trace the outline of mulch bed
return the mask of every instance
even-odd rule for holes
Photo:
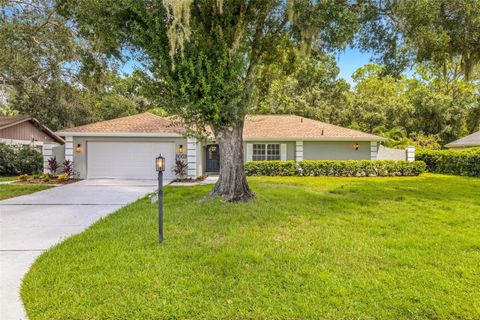
[[[190,178],[178,179],[173,180],[172,182],[190,183],[199,182],[204,180],[209,176],[207,175],[203,175],[194,179]]]
[[[36,179],[29,179],[25,181],[18,180],[13,184],[50,184],[54,185],[65,184],[69,184],[77,182],[83,180],[81,179],[70,179],[66,181],[59,180],[55,178],[53,178],[49,181],[48,182],[44,182],[43,179],[39,178],[34,178]]]

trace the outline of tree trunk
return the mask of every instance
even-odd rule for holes
[[[211,192],[211,196],[220,196],[224,197],[230,202],[247,201],[255,197],[254,193],[250,189],[247,182],[244,168],[243,141],[243,121],[235,127],[223,129],[215,132],[216,140],[219,146],[220,160],[220,169],[219,178]]]

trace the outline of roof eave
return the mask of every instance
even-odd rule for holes
[[[55,133],[60,136],[79,137],[87,137],[91,136],[102,137],[183,137],[183,135],[179,133],[171,132],[77,132],[63,131],[59,131]]]
[[[378,142],[387,141],[387,138],[377,137],[244,137],[243,140],[246,141],[373,141]]]
[[[17,125],[30,120],[34,118],[30,117],[26,117],[13,122],[7,124],[0,127],[0,131],[1,130]]]

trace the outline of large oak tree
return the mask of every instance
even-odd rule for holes
[[[252,93],[259,66],[287,40],[289,46],[294,46],[307,53],[313,48],[330,51],[345,47],[352,40],[358,25],[359,4],[354,1],[340,0],[325,0],[321,1],[293,0],[288,1],[260,0],[162,0],[59,0],[58,11],[73,22],[87,40],[94,44],[95,48],[109,54],[119,57],[128,53],[144,63],[146,79],[150,90],[158,101],[173,114],[179,115],[190,130],[197,133],[207,127],[211,129],[220,149],[220,177],[211,194],[225,197],[230,201],[248,200],[254,197],[246,181],[243,164],[242,134],[245,115],[249,112],[252,102]]]

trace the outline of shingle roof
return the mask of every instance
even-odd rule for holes
[[[97,133],[144,133],[180,133],[185,130],[171,119],[158,116],[151,113],[146,112],[140,114],[109,120],[94,123],[76,127],[60,130],[60,133],[75,132],[84,133],[88,132]]]
[[[271,139],[276,138],[322,140],[339,140],[356,139],[374,141],[381,141],[385,140],[384,138],[374,135],[314,120],[307,118],[294,115],[256,115],[252,116],[247,116],[245,121],[244,134],[245,139],[256,139],[267,138]]]
[[[462,147],[471,147],[480,146],[480,131],[478,131],[474,133],[462,138],[452,142],[445,145],[445,147],[449,148]]]
[[[294,115],[253,115],[246,117],[243,136],[245,140],[254,139],[283,139],[292,140],[299,139],[322,140],[350,140],[382,141],[386,139],[374,135],[325,123],[318,121]],[[144,113],[136,115],[99,122],[82,126],[61,130],[59,134],[70,133],[181,133],[185,131],[178,123],[170,119],[157,116],[150,113]]]

